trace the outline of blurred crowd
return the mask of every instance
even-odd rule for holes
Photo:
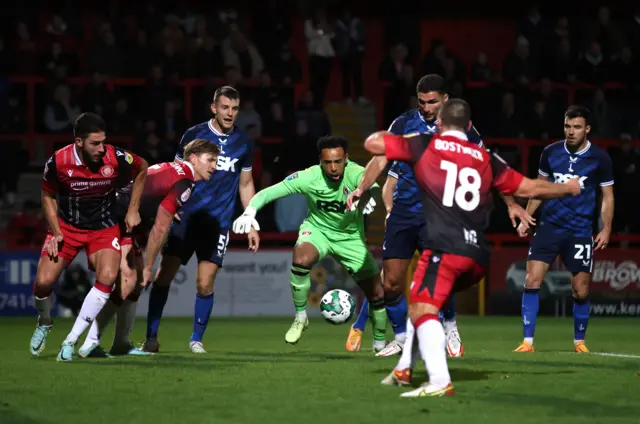
[[[275,0],[256,7],[250,17],[229,6],[212,13],[199,13],[181,5],[168,12],[149,2],[137,12],[115,11],[87,16],[67,12],[15,18],[4,26],[10,30],[0,39],[0,75],[41,76],[46,80],[35,89],[35,132],[68,134],[75,118],[83,111],[97,112],[106,118],[110,136],[134,136],[133,150],[152,163],[173,160],[177,141],[188,126],[209,119],[212,92],[223,81],[240,89],[242,100],[237,125],[247,131],[259,147],[254,172],[259,187],[269,186],[293,170],[316,164],[315,139],[332,131],[328,115],[323,109],[330,80],[338,77],[343,101],[358,107],[372,104],[363,91],[363,73],[377,72],[380,83],[386,86],[383,105],[385,125],[415,104],[415,82],[425,73],[439,73],[448,81],[450,96],[466,98],[472,105],[475,125],[484,137],[538,139],[542,143],[529,154],[529,170],[535,174],[540,150],[549,141],[562,138],[562,115],[569,101],[567,90],[557,85],[588,84],[577,91],[574,101],[589,106],[593,113],[593,137],[619,139],[619,145],[610,150],[616,169],[616,231],[639,232],[639,228],[630,215],[629,200],[638,194],[637,177],[639,156],[631,141],[640,138],[640,105],[636,100],[640,91],[640,7],[625,16],[613,17],[607,7],[600,7],[592,17],[546,16],[535,6],[523,17],[513,38],[503,41],[513,45],[499,70],[490,67],[486,52],[479,51],[474,63],[466,63],[442,40],[434,40],[423,58],[416,48],[418,30],[391,20],[384,21],[389,52],[376,69],[362,69],[367,37],[364,23],[355,12],[343,6],[335,10],[315,9],[304,22],[306,58],[296,57],[292,51],[292,12]],[[38,204],[16,204],[16,189],[20,173],[29,170],[29,160],[18,134],[28,131],[25,85],[0,77],[0,135],[16,135],[16,143],[0,143],[0,211],[10,211],[0,216],[0,221],[14,232],[22,245],[40,245]],[[518,164],[521,151],[517,146],[495,146],[509,160]],[[109,86],[111,77],[143,79],[144,84]],[[185,98],[185,80],[199,85]],[[497,231],[510,229],[503,220],[491,225]],[[304,72],[308,72],[308,86],[300,87]],[[77,84],[71,77],[86,77],[87,83]]]

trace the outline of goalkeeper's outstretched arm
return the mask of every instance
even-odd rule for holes
[[[239,234],[246,234],[250,232],[251,228],[258,230],[260,229],[258,222],[255,218],[257,211],[266,205],[278,199],[292,194],[301,192],[302,185],[298,180],[298,173],[294,173],[281,182],[260,191],[253,196],[250,201],[244,212],[233,224],[233,232]]]

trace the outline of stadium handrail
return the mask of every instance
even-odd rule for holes
[[[28,142],[29,155],[33,155],[34,145],[33,141],[41,141],[46,144],[48,151],[47,155],[51,153],[53,144],[57,142],[69,141],[69,134],[44,134],[36,132],[36,111],[35,100],[36,86],[47,82],[48,78],[41,76],[32,76],[16,75],[7,77],[8,81],[14,84],[24,84],[26,88],[26,107],[27,129],[25,133],[5,134],[0,134],[0,142],[17,141],[23,140]],[[184,88],[184,108],[186,121],[191,122],[192,112],[192,92],[194,88],[206,86],[208,81],[202,79],[188,78],[172,84]],[[112,91],[119,86],[145,86],[149,80],[145,78],[105,78],[105,84],[108,90]],[[87,76],[68,77],[65,82],[70,85],[85,85],[91,82],[91,77]],[[134,136],[110,136],[108,140],[127,146],[132,146]],[[281,142],[279,137],[262,137],[261,142],[267,144]],[[294,95],[296,100],[301,97],[303,88],[300,83],[294,86]],[[215,79],[215,85],[224,85],[224,79]],[[246,83],[245,87],[257,86],[257,83]]]
[[[35,118],[35,89],[37,85],[46,83],[48,78],[40,76],[9,76],[8,80],[13,84],[26,84],[27,120],[27,131],[23,133],[0,135],[0,142],[25,141],[31,158],[35,149],[35,141],[44,142],[47,149],[47,156],[52,153],[54,143],[70,141],[69,134],[43,134],[36,131]],[[521,151],[519,171],[528,176],[529,152],[531,147],[546,145],[546,141],[523,139],[486,138],[484,143],[518,147]],[[192,107],[191,103],[192,89],[206,85],[207,81],[200,79],[188,78],[174,84],[184,89],[184,98],[185,118],[191,123]],[[147,84],[148,80],[144,78],[105,78],[105,84],[110,91],[118,86],[142,86]],[[595,89],[596,86],[583,83],[577,83],[569,85],[553,83],[552,88],[567,90],[569,102],[573,101],[576,91],[582,89]],[[378,127],[383,129],[383,102],[385,89],[393,85],[384,81],[377,91],[377,113]],[[133,142],[134,136],[110,136],[108,141],[130,147]],[[79,85],[88,84],[91,80],[90,76],[69,77],[66,82],[72,85]],[[619,144],[616,139],[599,139],[595,141],[604,148]],[[466,81],[467,87],[478,88],[487,87],[491,83],[474,81]],[[607,83],[601,87],[609,89],[625,89],[626,85],[615,83]],[[296,84],[295,89],[295,95],[296,103],[302,94],[304,89],[303,84]],[[282,142],[280,138],[262,138],[261,142],[265,144]],[[540,83],[534,83],[527,86],[533,91]],[[216,79],[216,84],[220,85],[225,83],[223,79]],[[257,84],[248,84],[245,86],[254,86]],[[633,143],[639,145],[638,140]]]

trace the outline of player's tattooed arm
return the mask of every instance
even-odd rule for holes
[[[594,250],[604,249],[608,245],[612,229],[612,223],[614,212],[614,196],[613,185],[609,185],[607,186],[601,186],[602,195],[601,210],[600,214],[603,222],[603,227],[594,240],[595,244]]]
[[[173,214],[168,211],[162,206],[159,206],[157,214],[153,226],[149,234],[145,255],[145,271],[144,275],[152,275],[151,271],[162,248],[166,242],[171,224],[173,219]],[[147,285],[150,281],[143,281],[143,287]]]

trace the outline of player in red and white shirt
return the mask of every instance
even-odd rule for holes
[[[439,113],[439,133],[432,135],[425,134],[393,135],[387,132],[373,133],[365,143],[365,148],[375,155],[385,155],[388,159],[411,163],[422,192],[426,226],[426,248],[421,255],[411,286],[407,342],[400,361],[392,373],[383,380],[383,384],[409,385],[414,361],[412,354],[413,334],[417,336],[419,351],[427,367],[429,382],[412,391],[401,394],[404,397],[453,395],[454,391],[446,361],[444,330],[437,315],[452,293],[476,284],[483,276],[490,259],[490,249],[485,234],[493,204],[491,192],[493,188],[505,195],[533,198],[552,198],[580,194],[579,180],[571,180],[565,184],[555,184],[540,180],[531,180],[512,169],[499,157],[468,141],[464,132],[471,124],[469,106],[464,100],[454,99],[444,103]]]
[[[40,354],[44,348],[48,334],[52,327],[50,295],[56,282],[64,270],[82,249],[86,250],[90,266],[96,270],[96,282],[86,297],[71,332],[62,344],[58,360],[67,361],[72,359],[75,342],[95,318],[108,299],[118,272],[121,254],[120,239],[120,230],[115,212],[116,200],[116,190],[125,186],[133,179],[132,197],[125,219],[127,228],[132,229],[140,223],[139,208],[141,195],[146,181],[147,162],[139,157],[119,148],[106,144],[106,124],[100,116],[89,112],[79,116],[74,125],[74,143],[55,152],[45,165],[42,188],[43,211],[50,229],[43,247],[33,288],[36,308],[39,314],[37,326],[30,343],[31,352],[34,356]]]
[[[110,355],[147,355],[152,354],[133,347],[129,339],[135,316],[136,305],[142,288],[147,286],[153,278],[152,270],[161,249],[165,244],[174,215],[190,198],[195,182],[208,181],[215,171],[219,150],[218,145],[202,139],[195,139],[187,144],[184,149],[184,161],[165,162],[149,167],[146,185],[142,197],[140,209],[141,222],[131,234],[124,233],[121,241],[122,251],[119,282],[106,305],[93,323],[83,344],[79,350],[80,357],[104,357],[108,356],[100,346],[100,336],[114,315],[118,314],[113,344],[110,351]],[[130,191],[128,187],[118,192],[119,214],[123,219],[130,200]],[[141,249],[146,246],[144,262]]]

